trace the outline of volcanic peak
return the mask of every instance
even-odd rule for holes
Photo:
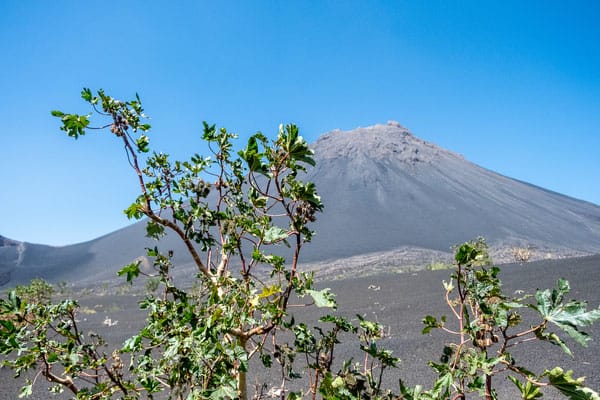
[[[359,127],[351,131],[334,130],[323,135],[315,142],[313,147],[317,156],[322,159],[348,158],[349,159],[366,158],[378,160],[396,160],[406,164],[414,165],[422,163],[430,164],[441,157],[463,158],[457,154],[448,151],[434,144],[425,141],[416,137],[406,128],[396,121],[388,121],[387,124],[380,124],[364,127]]]

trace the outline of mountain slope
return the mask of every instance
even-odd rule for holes
[[[461,156],[419,139],[397,123],[391,122],[386,125],[376,125],[347,132],[335,131],[323,135],[314,145],[318,166],[308,174],[315,181],[327,209],[316,226],[320,238],[325,237],[329,254],[333,258],[363,253],[389,250],[402,246],[414,246],[447,252],[452,245],[482,235],[492,244],[503,246],[533,246],[541,249],[596,253],[600,251],[600,207],[497,174],[467,161]]]
[[[64,280],[68,281],[80,267],[84,275],[89,263],[93,263],[94,256],[89,250],[88,245],[84,243],[61,247],[55,247],[16,241],[0,236],[0,286],[10,283],[12,285],[26,283],[38,276],[56,282]]]
[[[393,265],[422,265],[449,253],[454,244],[483,235],[495,249],[501,260],[514,247],[531,247],[539,258],[569,256],[600,253],[600,206],[572,198],[503,176],[473,164],[459,155],[417,138],[396,122],[390,122],[345,132],[337,130],[324,135],[312,145],[318,165],[307,173],[307,179],[315,182],[326,208],[314,227],[317,233],[312,243],[303,249],[303,260],[317,269],[339,265],[339,269],[368,264],[383,268]],[[145,223],[139,222],[89,242],[59,248],[16,242],[0,237],[0,285],[23,283],[36,276],[55,281],[65,280],[91,283],[114,279],[117,269],[145,254],[144,248],[157,245],[145,237]],[[191,261],[176,238],[167,236],[159,245],[164,250],[174,250],[176,264],[185,265]]]

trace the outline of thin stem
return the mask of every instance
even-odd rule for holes
[[[138,182],[144,198],[144,205],[141,212],[153,221],[160,225],[166,226],[176,233],[182,240],[198,268],[205,276],[212,276],[212,274],[202,261],[198,253],[190,239],[186,235],[184,231],[175,223],[169,220],[163,218],[155,214],[151,206],[151,199],[146,187],[142,171],[140,167],[136,153],[133,147],[129,141],[126,135],[121,134],[120,137],[122,138],[128,154],[131,158],[132,166],[138,177]]]

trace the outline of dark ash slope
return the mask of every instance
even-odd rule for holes
[[[318,166],[309,172],[310,179],[315,181],[327,208],[315,227],[319,236],[307,251],[318,250],[310,256],[317,261],[324,254],[333,259],[366,253],[390,250],[404,245],[446,251],[455,244],[482,235],[492,244],[507,246],[525,246],[589,253],[600,253],[600,207],[497,174],[467,161],[461,156],[419,139],[397,123],[391,122],[386,125],[377,125],[346,132],[334,131],[322,136],[314,145]]]

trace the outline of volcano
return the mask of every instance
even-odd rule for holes
[[[600,206],[573,198],[504,176],[471,163],[458,154],[422,140],[398,123],[390,122],[348,131],[336,130],[322,135],[312,146],[317,164],[307,172],[307,180],[314,181],[326,207],[313,228],[318,232],[311,244],[303,248],[303,261],[317,270],[334,267],[340,270],[368,266],[384,273],[386,268],[422,265],[440,259],[450,260],[453,245],[481,236],[486,237],[496,261],[510,261],[513,249],[527,249],[534,258],[559,258],[600,253]],[[3,237],[0,243],[0,285],[23,283],[36,276],[52,281],[75,280],[86,283],[114,280],[116,272],[123,266],[144,255],[146,247],[158,245],[145,237],[145,222],[142,221],[88,242],[59,248],[12,241]],[[191,262],[182,246],[174,237],[167,236],[158,244],[160,248],[174,250],[176,264],[184,267]]]
[[[321,251],[332,259],[354,255],[392,250],[402,247],[428,249],[447,253],[456,244],[482,235],[497,251],[520,247],[530,249],[545,257],[553,257],[600,252],[600,206],[579,200],[504,176],[471,163],[458,154],[419,139],[397,122],[391,122],[348,131],[333,131],[321,136],[314,146],[317,166],[309,172],[309,179],[315,181],[326,208],[316,227],[322,246],[309,256],[317,260]]]

